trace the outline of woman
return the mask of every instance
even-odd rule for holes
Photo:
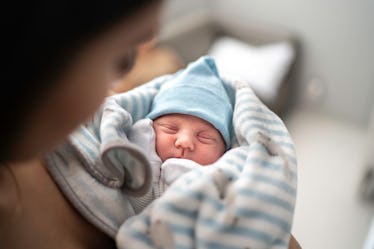
[[[2,5],[2,27],[3,46],[2,57],[5,67],[2,77],[3,95],[0,99],[2,121],[0,125],[2,134],[0,153],[0,248],[75,248],[115,248],[113,240],[88,222],[74,209],[57,187],[45,168],[41,159],[44,153],[52,149],[80,124],[90,117],[102,102],[107,93],[111,83],[128,71],[132,65],[137,44],[151,38],[156,30],[162,0],[111,1],[95,2],[65,1],[44,1],[36,3],[12,1]]]
[[[102,102],[107,93],[111,83],[128,71],[132,65],[137,44],[151,38],[156,30],[162,1],[155,0],[117,1],[90,2],[74,1],[45,1],[24,6],[18,2],[2,5],[2,11],[9,14],[2,22],[7,26],[5,30],[6,45],[3,58],[6,62],[5,77],[2,82],[5,92],[0,101],[2,105],[1,118],[2,144],[0,150],[0,248],[111,248],[114,244],[111,239],[91,225],[74,210],[62,195],[45,169],[40,159],[43,153],[52,148],[95,111]]]

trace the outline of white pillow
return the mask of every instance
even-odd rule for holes
[[[293,61],[295,52],[293,46],[288,42],[280,42],[258,46],[254,46],[237,39],[229,37],[222,37],[215,41],[208,52],[209,55],[215,58],[218,70],[221,74],[234,77],[235,78],[240,78],[248,82],[253,89],[264,101],[271,102],[275,99],[281,83],[283,79],[288,71],[292,61]]]

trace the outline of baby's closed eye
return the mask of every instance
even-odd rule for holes
[[[199,133],[198,132],[197,136],[200,142],[201,141],[203,143],[213,143],[217,141],[216,137],[213,135],[209,133],[203,132]]]
[[[164,132],[170,134],[174,134],[178,132],[178,127],[174,125],[170,124],[167,124],[161,123],[157,125],[161,128],[161,130]]]

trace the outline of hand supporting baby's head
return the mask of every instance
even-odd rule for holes
[[[156,149],[162,161],[172,157],[189,159],[204,165],[210,164],[216,161],[231,145],[230,133],[232,124],[232,105],[216,67],[213,59],[209,57],[202,57],[194,63],[189,64],[186,69],[178,73],[168,82],[163,85],[153,101],[151,110],[147,117],[154,120],[154,126],[156,134]],[[182,139],[188,139],[190,141],[184,141],[182,146]]]

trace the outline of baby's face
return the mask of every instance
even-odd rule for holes
[[[209,123],[202,119],[190,115],[178,114],[171,114],[169,115],[162,116],[154,120],[153,124],[156,136],[156,151],[162,161],[171,158],[182,158],[191,160],[203,165],[207,165],[215,162],[225,151],[225,143],[221,135],[217,129]]]

